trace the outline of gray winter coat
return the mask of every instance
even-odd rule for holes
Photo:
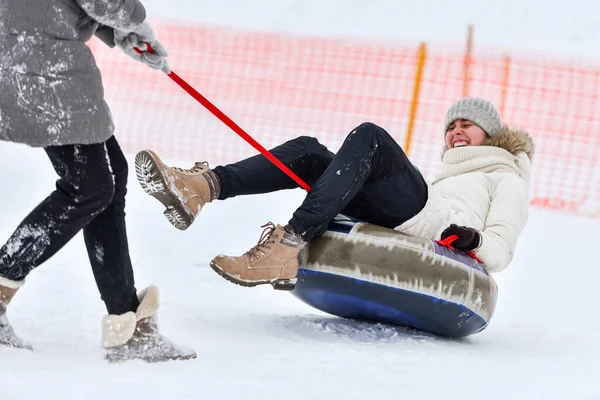
[[[91,51],[85,44],[95,33],[109,45],[114,46],[112,27],[127,31],[144,21],[146,16],[144,6],[137,0],[0,0],[0,139],[40,147],[59,145],[101,143],[112,137],[114,127],[108,106],[104,100],[104,92],[100,74]]]

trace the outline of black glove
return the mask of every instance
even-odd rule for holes
[[[450,236],[456,235],[460,238],[456,239],[452,244],[452,246],[458,249],[466,251],[470,251],[478,248],[481,242],[481,234],[475,229],[463,226],[459,226],[455,224],[451,224],[450,226],[443,231],[441,235],[441,239],[443,240]]]

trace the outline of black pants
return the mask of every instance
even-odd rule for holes
[[[313,137],[300,137],[285,143],[271,150],[274,155],[312,187],[301,206],[297,209],[289,222],[293,229],[306,240],[310,240],[324,233],[332,219],[339,213],[373,224],[393,228],[408,220],[422,210],[427,200],[427,186],[420,173],[411,163],[401,148],[385,130],[373,123],[363,123],[351,132],[335,155]],[[221,180],[220,200],[240,195],[256,194],[300,187],[296,183],[260,154],[234,164],[216,167],[214,171]]]
[[[125,200],[128,171],[127,162],[115,138],[111,137],[107,142],[100,144],[55,146],[44,148],[55,170],[60,177],[56,184],[56,189],[27,216],[0,250],[0,276],[14,280],[22,280],[34,269],[56,253],[82,229],[89,258],[100,294],[110,314],[121,314],[138,309],[138,303],[129,253],[125,223]]]

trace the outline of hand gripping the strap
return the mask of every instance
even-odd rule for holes
[[[442,232],[441,237],[442,240],[446,239],[451,236],[455,235],[459,237],[451,243],[456,248],[465,251],[471,251],[476,249],[480,246],[481,240],[481,234],[475,229],[463,226],[459,226],[455,224],[452,224]]]
[[[115,44],[128,55],[136,60],[145,64],[154,69],[159,69],[166,73],[171,73],[170,68],[166,59],[168,53],[162,43],[158,40],[152,28],[148,22],[144,21],[141,25],[129,32],[121,31],[115,29]]]
[[[478,262],[482,264],[484,263],[477,257],[473,251],[479,248],[481,244],[481,233],[475,229],[454,224],[452,224],[441,233],[441,240],[436,240],[437,243],[452,250],[456,249],[466,251],[466,253]]]

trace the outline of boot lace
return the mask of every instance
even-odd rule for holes
[[[252,248],[244,254],[249,255],[249,261],[260,258],[261,255],[265,255],[267,250],[272,249],[271,245],[277,242],[271,237],[276,228],[275,224],[270,222],[260,227],[264,229],[257,244]]]
[[[195,162],[194,166],[190,169],[186,169],[178,167],[173,167],[173,169],[180,172],[191,173],[198,173],[202,171],[202,169],[207,168],[209,167],[209,163],[205,161],[201,162]]]

